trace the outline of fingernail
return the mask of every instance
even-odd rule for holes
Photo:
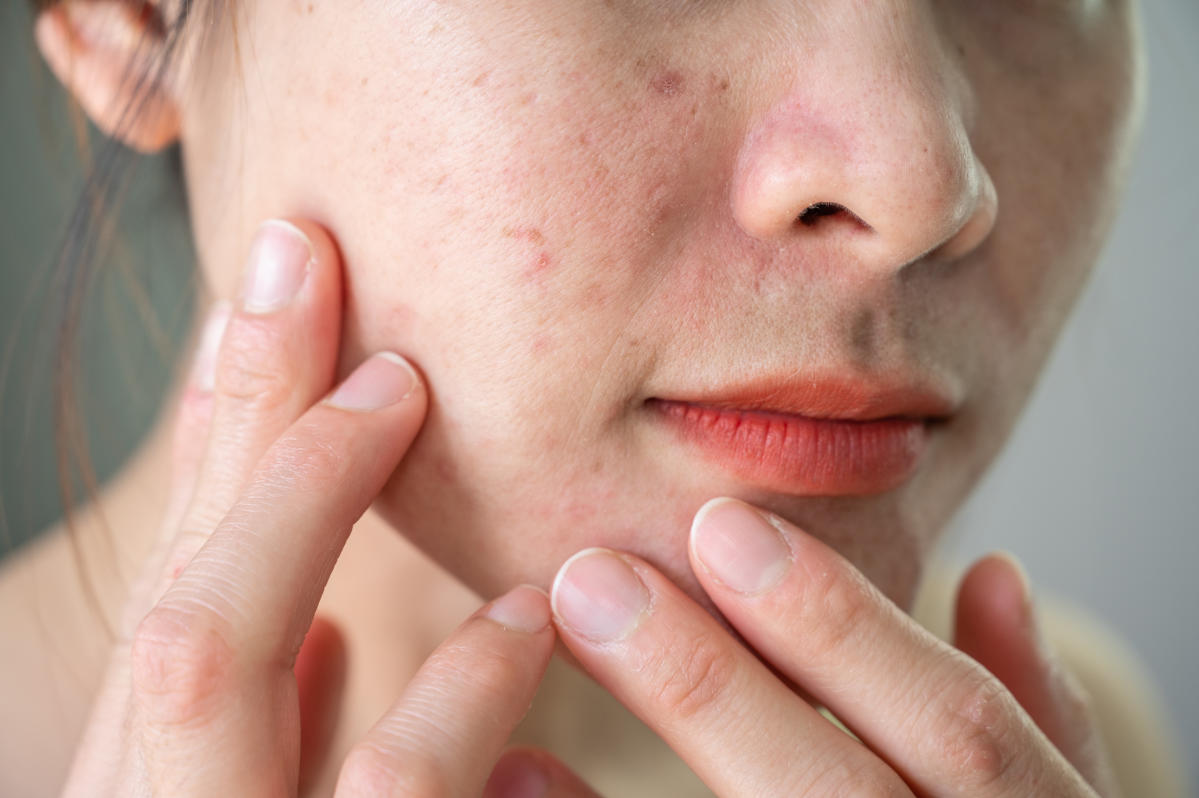
[[[294,225],[278,220],[269,220],[260,227],[252,245],[242,288],[242,305],[244,310],[257,314],[269,313],[285,307],[298,294],[314,258],[314,251],[308,238]]]
[[[514,755],[506,755],[495,767],[483,791],[483,798],[543,798],[548,792],[548,776],[530,756]]]
[[[493,602],[484,612],[484,616],[511,630],[531,634],[539,632],[548,626],[551,619],[547,595],[535,587],[527,585],[521,585]]]
[[[325,402],[330,405],[346,410],[361,411],[374,411],[397,403],[408,397],[414,390],[419,380],[414,370],[405,359],[391,352],[380,352],[368,359],[357,368]]]
[[[610,642],[624,638],[635,629],[648,608],[649,592],[627,562],[610,550],[593,548],[576,553],[560,569],[552,589],[552,602],[555,615],[574,632],[595,642]]]
[[[697,512],[692,524],[691,541],[696,557],[714,578],[733,590],[743,594],[757,594],[772,588],[782,580],[792,563],[792,552],[779,531],[758,511],[736,500],[722,498],[709,501]]]
[[[231,314],[232,307],[228,301],[220,300],[213,305],[206,320],[200,336],[193,367],[193,383],[200,392],[210,393],[214,392],[217,356],[223,335]]]

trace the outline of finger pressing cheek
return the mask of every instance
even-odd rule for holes
[[[198,479],[197,498],[188,512],[187,525],[199,529],[211,529],[232,504],[259,458],[273,441],[328,390],[334,379],[341,313],[341,266],[334,244],[318,226],[305,221],[270,220],[259,227],[243,272],[241,293],[233,306],[213,368],[213,416],[207,449]]]
[[[137,623],[147,612],[169,583],[168,572],[173,576],[175,568],[167,565],[173,554],[176,560],[181,561],[193,552],[195,547],[184,553],[177,546],[177,531],[194,496],[199,473],[208,441],[213,409],[213,394],[216,360],[222,338],[232,312],[231,303],[221,300],[212,306],[201,330],[187,381],[179,397],[173,430],[170,490],[159,533],[145,567],[132,587],[130,600],[125,606],[120,623],[120,639],[129,639]]]
[[[241,296],[224,311],[219,337],[216,329],[205,330],[206,343],[216,348],[197,359],[197,386],[184,401],[192,416],[206,415],[210,420],[201,425],[183,415],[190,428],[177,430],[177,450],[198,461],[188,466],[190,485],[178,491],[186,495],[183,508],[174,508],[168,525],[161,531],[159,548],[167,552],[158,568],[157,584],[150,593],[150,604],[162,595],[235,502],[253,468],[273,441],[326,392],[332,382],[336,361],[341,312],[341,266],[335,246],[324,231],[312,222],[272,220],[261,225],[246,260]]]

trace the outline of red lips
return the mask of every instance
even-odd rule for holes
[[[950,415],[956,403],[944,393],[909,381],[868,381],[848,376],[790,379],[766,378],[700,395],[651,399],[647,402],[686,444],[693,446],[706,459],[743,480],[769,490],[798,495],[852,495],[871,494],[893,489],[911,477],[925,448],[929,425]]]

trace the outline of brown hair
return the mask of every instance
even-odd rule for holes
[[[83,302],[115,242],[116,213],[128,188],[139,156],[121,143],[124,133],[136,122],[152,95],[148,88],[165,76],[177,59],[185,30],[196,21],[201,0],[178,0],[172,14],[164,17],[160,4],[146,0],[127,0],[146,24],[147,36],[160,37],[162,43],[151,47],[145,39],[137,44],[123,79],[131,88],[127,105],[121,109],[113,134],[92,152],[82,109],[70,102],[75,142],[83,169],[83,184],[50,265],[51,292],[54,304],[47,327],[54,330],[53,409],[54,445],[62,512],[81,586],[108,636],[114,637],[113,625],[101,608],[94,579],[82,551],[76,516],[80,489],[87,501],[94,505],[112,554],[111,536],[98,505],[99,490],[82,422],[77,384],[80,368],[80,321]],[[206,0],[203,18],[207,30],[214,29],[219,13],[230,0]],[[29,0],[33,13],[39,13],[61,4],[88,0]],[[144,295],[135,284],[133,294],[144,321],[153,318]],[[171,163],[181,180],[178,147],[171,151]]]

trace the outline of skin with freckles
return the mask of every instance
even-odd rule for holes
[[[931,543],[1003,444],[1104,242],[1139,121],[1141,64],[1135,6],[1128,2],[1018,2],[746,3],[533,0],[521,3],[411,2],[361,5],[247,2],[239,13],[240,71],[227,45],[195,56],[182,116],[182,142],[200,259],[216,295],[231,295],[240,258],[258,221],[286,209],[335,229],[347,264],[347,306],[341,372],[374,350],[392,348],[419,362],[431,385],[430,414],[419,438],[375,506],[394,526],[485,596],[523,580],[545,585],[561,560],[587,544],[632,551],[663,569],[697,598],[702,596],[686,564],[684,537],[691,515],[712,495],[732,495],[771,509],[835,546],[901,605],[910,599]],[[646,410],[644,402],[786,369],[801,376],[820,366],[862,375],[901,374],[942,387],[958,404],[910,481],[879,496],[779,496],[736,481],[683,448]]]
[[[715,794],[1088,795],[1148,794],[1166,725],[1094,635],[1085,645],[1104,668],[1081,686],[1040,633],[1027,578],[1009,557],[984,557],[940,603],[954,611],[952,644],[906,613],[937,534],[1002,446],[1104,242],[1141,117],[1144,81],[1135,5],[1116,2],[713,2],[285,4],[262,0],[193,19],[178,67],[152,82],[154,113],[119,135],[142,150],[181,140],[201,266],[219,304],[190,380],[179,386],[173,442],[158,431],[112,494],[115,523],[133,547],[153,541],[136,587],[108,591],[123,623],[70,770],[68,794],[158,792],[184,772],[195,793],[361,794],[593,796],[571,769],[586,763],[608,794],[700,794],[696,776]],[[122,53],[93,34],[106,13],[130,42],[147,32],[146,7],[99,0],[43,11],[37,37],[48,62],[108,131]],[[802,399],[809,415],[906,416],[868,424],[747,413]],[[43,678],[16,702],[26,709],[0,728],[27,728],[57,685]],[[903,384],[938,394],[885,407],[862,391]],[[595,683],[564,681],[547,669],[554,641]],[[0,615],[6,639],[30,640],[21,615]],[[64,574],[60,543],[36,562]],[[755,398],[737,387],[786,379]],[[1109,754],[1099,733],[1127,730]],[[79,614],[60,610],[52,625],[65,629]],[[163,514],[144,505],[151,494],[167,497]],[[63,771],[45,758],[44,783]],[[509,741],[535,745],[499,756]]]

